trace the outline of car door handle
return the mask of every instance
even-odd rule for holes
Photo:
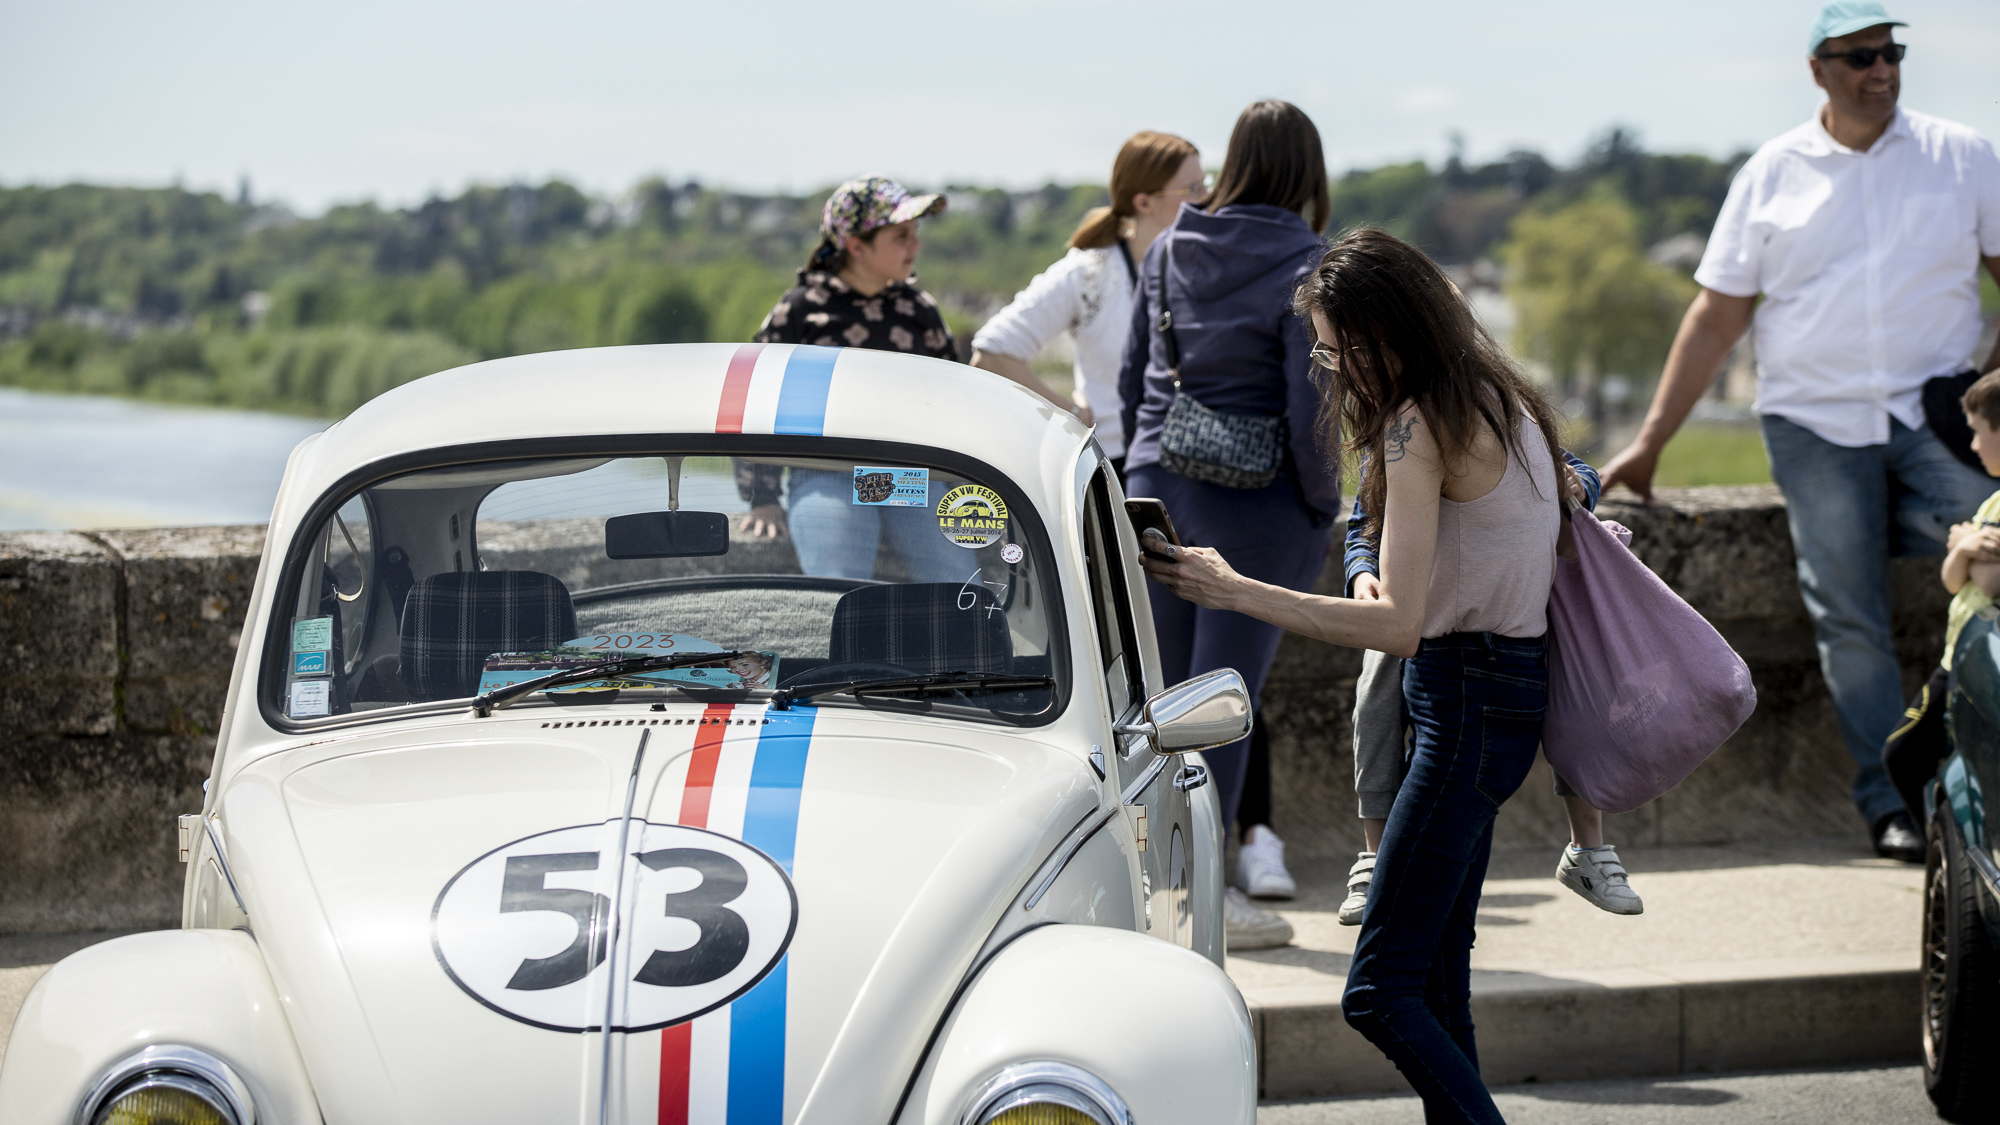
[[[1189,764],[1182,767],[1177,773],[1172,783],[1175,789],[1184,792],[1191,791],[1206,784],[1209,778],[1207,769],[1200,765]]]

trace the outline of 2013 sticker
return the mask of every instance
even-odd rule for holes
[[[857,505],[907,507],[924,507],[928,505],[929,495],[928,468],[915,468],[855,466],[853,503]]]
[[[1005,535],[1009,516],[1006,504],[996,492],[983,486],[968,484],[951,489],[941,500],[935,512],[941,533],[957,546],[973,549],[988,546]]]

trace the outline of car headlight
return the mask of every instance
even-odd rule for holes
[[[960,1120],[961,1125],[1132,1125],[1132,1116],[1122,1099],[1104,1081],[1078,1067],[1058,1062],[1035,1062],[1011,1065],[992,1077],[974,1094]]]
[[[255,1125],[255,1111],[247,1087],[225,1063],[207,1052],[183,1046],[151,1046],[127,1057],[104,1073],[78,1108],[74,1125]]]

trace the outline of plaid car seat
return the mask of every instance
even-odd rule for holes
[[[416,581],[406,598],[400,625],[400,670],[412,701],[460,698],[474,695],[485,657],[495,652],[544,651],[576,636],[574,608],[567,588],[551,575],[530,571],[443,572]]]
[[[989,589],[944,582],[940,584],[890,584],[866,586],[849,591],[835,604],[832,620],[828,663],[873,662],[897,665],[918,673],[961,671],[1011,672],[1011,636],[1007,618]]]

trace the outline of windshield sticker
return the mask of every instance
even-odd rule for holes
[[[477,691],[481,694],[579,667],[642,656],[723,652],[721,646],[694,636],[666,633],[610,633],[579,637],[547,651],[495,653],[485,658]],[[735,658],[725,663],[643,672],[601,680],[562,685],[549,690],[553,694],[659,687],[663,685],[684,684],[712,690],[762,690],[775,686],[779,661],[777,654],[763,651]]]
[[[796,929],[797,896],[785,869],[762,849],[717,833],[683,825],[636,822],[620,850],[621,820],[542,832],[491,851],[460,870],[441,890],[431,915],[434,953],[453,982],[486,1007],[521,1022],[556,1031],[583,1032],[595,1027],[583,1013],[603,1014],[610,908],[623,897],[632,905],[620,921],[616,972],[629,983],[619,990],[612,1028],[630,1033],[676,1024],[729,1003],[763,980],[782,959]]]
[[[855,466],[854,471],[854,505],[907,507],[927,507],[929,502],[929,488],[928,469]]]
[[[1005,503],[995,492],[982,486],[968,484],[952,489],[941,500],[936,511],[940,532],[957,546],[973,549],[985,547],[1000,539],[1006,533],[1008,513]]]
[[[296,681],[290,685],[288,715],[293,718],[323,717],[330,713],[330,681],[325,679]]]
[[[294,653],[293,660],[292,677],[328,675],[327,652]]]
[[[332,646],[332,618],[328,616],[294,620],[291,650],[295,653],[329,651]]]
[[[1024,558],[1024,548],[1018,543],[1008,543],[1003,546],[1000,553],[1003,562],[1010,565],[1017,564]]]

